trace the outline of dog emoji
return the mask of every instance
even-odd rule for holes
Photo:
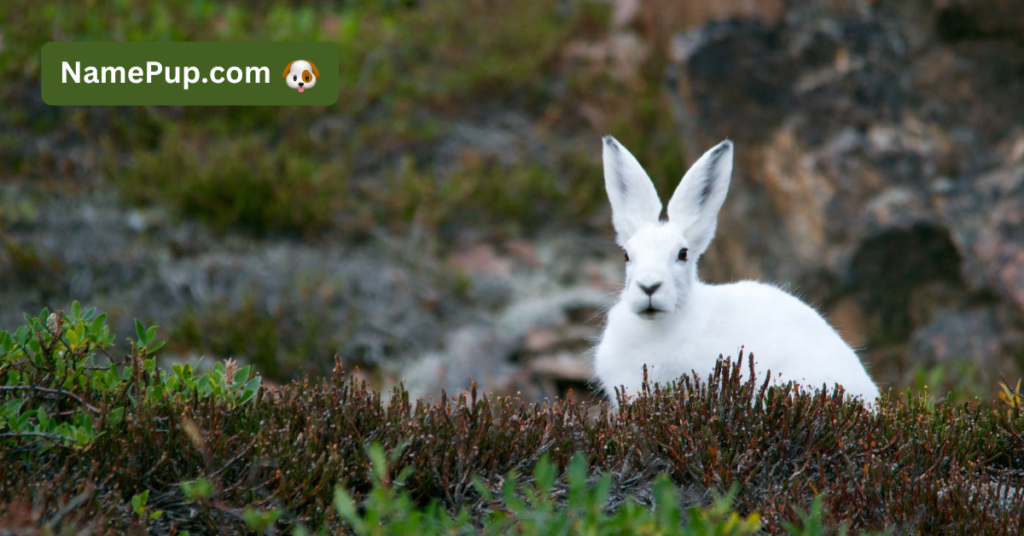
[[[317,68],[313,63],[306,60],[295,60],[288,64],[284,71],[283,76],[289,88],[296,89],[301,93],[306,89],[314,87],[320,74]]]

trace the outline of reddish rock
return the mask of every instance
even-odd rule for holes
[[[508,259],[499,257],[493,244],[487,243],[479,243],[452,254],[449,258],[449,262],[464,273],[472,275],[509,275],[512,271],[512,262]]]

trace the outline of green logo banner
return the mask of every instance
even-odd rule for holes
[[[42,98],[48,105],[331,105],[339,98],[338,48],[331,43],[211,42],[49,42],[42,47]]]

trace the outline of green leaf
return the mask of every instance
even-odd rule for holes
[[[192,501],[207,499],[212,495],[212,485],[206,478],[200,478],[191,482],[181,482],[180,485],[185,496]]]
[[[243,518],[250,529],[261,533],[265,531],[280,518],[282,512],[277,509],[273,509],[265,511],[259,511],[247,505],[243,511]]]
[[[30,425],[31,412],[26,412],[8,420],[8,425],[12,431],[18,432],[29,431]]]
[[[101,331],[104,325],[107,318],[107,314],[103,313],[97,317],[92,323],[89,328],[90,334],[94,335],[98,335]]]
[[[575,454],[571,459],[568,467],[569,495],[569,500],[570,504],[577,507],[581,507],[587,491],[587,485],[588,465],[586,460],[581,454]]]
[[[351,524],[358,532],[361,529],[362,521],[357,514],[355,504],[345,489],[339,486],[334,490],[334,506],[339,515]]]
[[[145,329],[142,323],[137,319],[135,321],[135,328],[138,341],[137,341],[139,346],[145,346]]]
[[[10,335],[7,331],[0,330],[0,349],[5,355],[10,353],[13,348],[13,341]]]
[[[157,510],[159,511],[155,511],[149,515],[149,520],[155,519],[159,517],[163,514],[163,511]]]
[[[105,386],[109,389],[113,389],[121,382],[120,378],[118,378],[116,370],[112,367],[106,371],[103,378]]]
[[[14,340],[20,345],[24,346],[28,339],[30,335],[30,328],[25,325],[21,325],[15,332]]]
[[[240,385],[247,380],[250,372],[251,366],[246,366],[239,369],[234,375],[232,381],[234,385]]]
[[[147,490],[140,494],[133,495],[131,499],[131,503],[133,510],[137,513],[141,515],[142,508],[143,508],[148,498],[148,490]]]
[[[386,459],[383,448],[380,443],[374,441],[367,449],[367,453],[372,465],[372,470],[374,478],[374,482],[379,484],[383,482],[387,475],[387,468]]]
[[[826,534],[828,532],[822,523],[823,495],[817,495],[812,501],[809,511],[803,511],[797,507],[794,508],[801,523],[796,524],[783,521],[781,525],[791,534],[803,536],[817,536]]]
[[[259,390],[261,383],[261,376],[256,376],[247,382],[244,387],[243,392],[250,390],[255,394]]]
[[[145,346],[149,346],[152,341],[158,327],[159,326],[152,326],[146,330],[145,335]]]
[[[19,415],[20,409],[24,402],[24,399],[14,399],[7,402],[4,406],[0,407],[0,416],[11,415],[9,416],[14,416]]]
[[[246,403],[254,397],[256,393],[252,390],[246,389],[239,398],[238,403],[240,405]]]
[[[152,345],[148,348],[148,352],[153,353],[154,353],[165,345],[167,341],[167,339],[165,339]]]
[[[537,462],[534,469],[535,479],[537,491],[542,494],[546,495],[551,491],[555,478],[555,468],[551,463],[546,453]],[[575,462],[576,458],[575,456],[572,461]]]
[[[72,314],[73,322],[77,322],[81,317],[81,304],[77,300],[72,302]]]
[[[155,403],[160,401],[164,396],[164,388],[160,385],[155,385],[150,388],[150,392],[148,398],[151,402]]]
[[[605,473],[601,478],[593,489],[593,497],[594,505],[598,507],[603,507],[609,494],[612,481],[612,477],[610,473]]]
[[[679,508],[679,492],[669,478],[663,474],[656,479],[653,485],[653,489],[656,503],[655,512],[658,517],[658,521],[664,526],[678,526],[681,521],[681,514]]]

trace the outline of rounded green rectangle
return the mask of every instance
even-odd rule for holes
[[[50,105],[331,105],[339,99],[338,47],[332,43],[314,42],[51,42],[43,45],[41,83],[43,101]]]

